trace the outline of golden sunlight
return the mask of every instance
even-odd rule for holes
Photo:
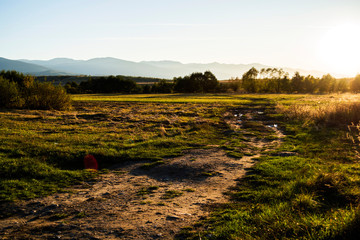
[[[355,75],[360,72],[360,26],[349,24],[339,25],[332,28],[325,34],[320,43],[319,51],[323,62],[331,71],[347,75]]]

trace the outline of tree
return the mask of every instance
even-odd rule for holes
[[[350,84],[350,90],[355,93],[359,93],[360,91],[360,74],[358,74]]]
[[[292,92],[296,93],[303,92],[304,88],[303,90],[304,84],[304,77],[300,75],[300,73],[299,72],[295,72],[295,74],[291,80],[291,88]]]
[[[204,73],[204,77],[203,88],[204,92],[215,92],[216,89],[219,83],[217,79],[213,73],[209,71],[207,71]]]
[[[209,71],[204,72],[206,73],[197,72],[193,73],[189,76],[174,78],[174,91],[178,92],[189,93],[200,92],[198,93],[211,92],[215,92],[219,83],[214,74],[213,74]]]
[[[335,87],[336,79],[334,78],[329,74],[327,74],[322,77],[318,83],[318,89],[319,93],[326,93],[333,92]]]
[[[314,93],[318,84],[317,83],[317,79],[314,77],[310,75],[308,75],[308,76],[304,78],[303,83],[303,92],[308,93]]]
[[[243,88],[248,92],[254,93],[257,91],[256,80],[259,73],[259,72],[256,68],[252,67],[249,71],[243,74],[242,78]]]
[[[338,92],[347,92],[349,89],[348,81],[344,79],[339,79],[341,80],[338,80],[336,87],[335,91],[336,90]]]
[[[165,80],[160,80],[159,82],[154,84],[152,88],[152,92],[157,93],[172,93],[174,87],[174,83],[170,82],[168,82]]]

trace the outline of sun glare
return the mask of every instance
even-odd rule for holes
[[[332,28],[327,32],[323,38],[320,43],[319,50],[323,62],[329,70],[329,71],[346,75],[353,76],[360,72],[360,26],[348,24],[344,25],[339,25]]]

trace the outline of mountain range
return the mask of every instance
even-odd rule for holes
[[[138,62],[128,61],[120,59],[107,57],[108,58],[97,58],[86,60],[76,60],[68,58],[57,58],[49,60],[28,60],[24,59],[18,60],[12,60],[4,58],[0,58],[0,70],[15,70],[20,72],[37,76],[66,75],[91,75],[95,76],[114,75],[149,77],[171,79],[175,77],[188,75],[194,72],[203,72],[209,70],[220,80],[224,80],[237,77],[241,77],[243,73],[254,67],[259,70],[262,68],[275,67],[257,63],[249,64],[224,64],[215,62],[206,64],[194,63],[184,64],[180,62],[172,61],[144,61]],[[318,77],[327,73],[311,70],[306,70],[283,67],[281,68],[291,76],[297,71],[302,75],[312,75]],[[340,75],[333,75],[336,77],[343,77]]]

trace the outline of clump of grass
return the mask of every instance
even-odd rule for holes
[[[195,192],[196,190],[192,188],[185,188],[187,189],[183,189],[182,191],[189,192]]]
[[[159,160],[154,162],[148,163],[146,163],[141,166],[142,169],[146,169],[147,170],[160,165],[164,164],[165,162],[161,160]]]
[[[240,158],[242,158],[244,155],[245,154],[240,152],[234,151],[228,151],[227,154],[229,157]]]
[[[174,190],[167,190],[163,196],[160,198],[165,199],[170,199],[181,196],[182,194],[183,196],[183,192]]]
[[[66,218],[70,215],[67,213],[57,213],[55,214],[49,218],[49,220],[53,220],[54,221]]]
[[[315,200],[315,196],[312,194],[302,193],[297,195],[293,198],[292,203],[293,208],[302,211],[312,211],[316,209],[320,206],[320,204],[319,202]]]
[[[87,215],[85,211],[81,211],[75,215],[75,218],[85,218]]]
[[[354,144],[355,148],[355,152],[358,159],[360,159],[360,123],[356,125],[353,122],[350,126],[349,124],[348,127],[347,138]]]
[[[204,176],[208,177],[213,176],[217,173],[211,172],[201,172],[201,175]]]
[[[148,186],[150,187],[145,187],[138,191],[137,195],[142,196],[148,195],[153,193],[160,188],[157,186]]]

